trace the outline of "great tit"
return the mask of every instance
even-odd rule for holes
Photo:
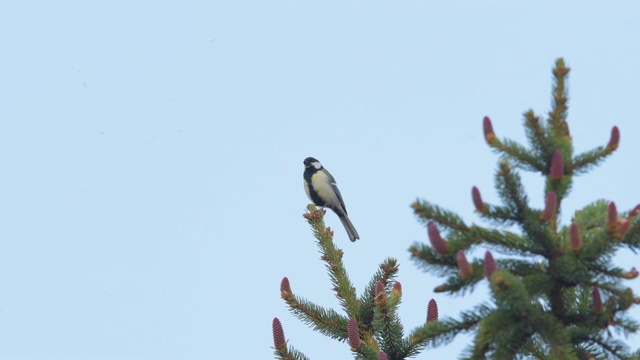
[[[312,157],[308,157],[303,162],[305,169],[303,174],[305,191],[310,200],[316,205],[322,207],[326,207],[334,211],[341,221],[349,237],[352,242],[360,238],[358,234],[348,217],[345,205],[335,180],[331,174],[326,170],[318,160]]]

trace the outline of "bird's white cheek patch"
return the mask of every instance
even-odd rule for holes
[[[319,170],[322,166],[320,162],[314,162],[311,164],[315,167],[314,168]]]

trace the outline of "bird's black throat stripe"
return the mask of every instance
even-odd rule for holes
[[[314,168],[315,167],[309,167],[305,169],[303,177],[309,189],[309,194],[312,200],[316,206],[322,206],[322,207],[326,206],[325,202],[323,201],[313,187],[311,178],[319,170]]]

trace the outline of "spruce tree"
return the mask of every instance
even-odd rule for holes
[[[553,71],[552,107],[545,125],[531,109],[523,115],[528,148],[510,139],[498,139],[488,116],[482,121],[486,143],[501,156],[494,181],[502,204],[489,204],[484,202],[478,189],[472,188],[472,201],[479,216],[493,227],[468,224],[454,213],[427,201],[419,200],[413,204],[414,213],[426,225],[430,245],[415,243],[409,250],[418,266],[430,273],[446,277],[445,282],[434,290],[460,296],[488,278],[491,301],[479,304],[462,313],[459,319],[446,318],[417,330],[414,335],[434,346],[446,343],[462,331],[474,334],[474,340],[462,356],[469,359],[617,359],[640,358],[638,352],[630,355],[630,349],[611,332],[626,334],[637,332],[639,324],[628,316],[627,311],[632,305],[640,303],[640,299],[623,282],[638,277],[638,270],[618,268],[613,261],[617,250],[624,247],[640,250],[640,205],[629,211],[619,212],[614,202],[597,200],[574,213],[568,225],[559,223],[563,200],[568,196],[575,176],[587,173],[618,148],[620,137],[619,128],[613,127],[608,145],[575,155],[567,121],[567,96],[566,87],[569,69],[559,58]],[[545,178],[543,210],[532,207],[517,170],[539,173]],[[483,259],[467,260],[467,254],[479,248],[487,251]],[[501,256],[495,260],[490,250]]]

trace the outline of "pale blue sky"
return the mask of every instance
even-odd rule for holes
[[[640,4],[632,2],[308,2],[0,1],[0,163],[3,169],[0,210],[0,359],[272,359],[271,320],[279,316],[290,343],[314,359],[352,359],[348,345],[324,338],[291,316],[278,294],[280,279],[288,275],[294,292],[323,306],[339,308],[309,229],[301,216],[308,201],[302,187],[303,158],[316,156],[336,177],[361,240],[351,244],[334,214],[326,216],[359,293],[384,257],[398,257],[404,293],[400,314],[408,331],[424,322],[429,298],[438,300],[441,315],[455,316],[486,298],[482,284],[474,295],[454,299],[431,291],[442,279],[419,271],[409,259],[407,249],[414,240],[429,241],[408,206],[418,196],[459,212],[468,222],[479,222],[470,199],[471,186],[479,186],[486,201],[496,201],[493,180],[496,158],[483,141],[481,117],[490,115],[497,135],[524,140],[521,114],[530,107],[542,116],[549,110],[552,64],[561,55],[571,68],[569,126],[579,152],[607,143],[612,125],[621,127],[621,149],[600,168],[576,180],[564,214],[565,223],[573,211],[598,198],[614,199],[621,210],[640,204],[638,181],[640,78]],[[463,337],[446,347],[425,351],[418,359],[453,358],[469,339]],[[542,205],[542,178],[526,174],[525,183],[535,204]],[[626,251],[617,259],[622,267],[637,265],[637,257]],[[637,349],[640,335],[628,339]],[[628,282],[639,293],[640,280]]]

